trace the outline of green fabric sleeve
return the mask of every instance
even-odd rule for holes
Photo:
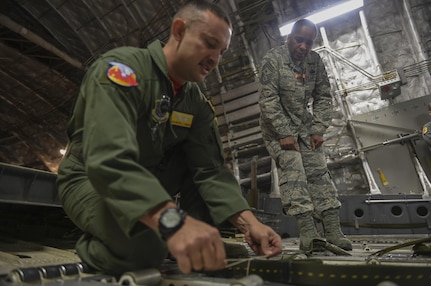
[[[139,150],[136,134],[140,96],[139,89],[135,87],[123,87],[100,80],[108,66],[106,61],[101,61],[87,76],[82,86],[81,93],[86,102],[85,106],[83,138],[83,155],[89,180],[96,190],[105,201],[118,223],[128,236],[140,218],[156,205],[172,199],[163,188],[155,177],[145,168],[138,164]]]

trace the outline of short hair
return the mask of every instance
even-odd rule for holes
[[[316,24],[315,24],[311,21],[307,19],[299,19],[299,20],[295,22],[292,28],[291,33],[291,34],[295,34],[301,27],[306,26],[307,26],[313,29],[314,30],[315,38],[316,38],[318,34],[318,30]]]
[[[182,18],[190,20],[190,22],[195,22],[193,21],[198,20],[199,17],[196,12],[204,12],[208,10],[210,11],[219,18],[225,21],[229,26],[232,30],[232,23],[226,11],[216,4],[202,0],[189,0],[181,7],[175,15],[174,18]]]

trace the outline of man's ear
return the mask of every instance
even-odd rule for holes
[[[184,36],[186,29],[186,24],[184,20],[180,18],[175,18],[172,25],[172,34],[175,39],[179,42],[181,41]]]

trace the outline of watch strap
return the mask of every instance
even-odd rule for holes
[[[185,211],[179,208],[166,208],[161,214],[159,220],[159,232],[161,235],[162,239],[166,241],[166,240],[183,226],[185,218],[186,218],[187,214]],[[180,219],[178,223],[174,226],[169,227],[165,226],[162,222],[163,216],[168,214],[170,212],[174,212],[174,210],[178,214]]]

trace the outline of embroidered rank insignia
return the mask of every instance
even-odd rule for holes
[[[170,102],[170,98],[166,95],[162,95],[161,99],[157,99],[155,102],[155,108],[152,109],[152,117],[155,122],[159,124],[167,121],[169,117]]]
[[[126,87],[138,86],[137,79],[136,75],[133,69],[126,65],[121,63],[115,62],[109,62],[110,67],[107,71],[107,75],[108,79],[112,81],[112,82],[121,86]]]
[[[172,112],[171,120],[171,124],[174,125],[190,128],[192,124],[193,119],[193,115],[175,111]]]

